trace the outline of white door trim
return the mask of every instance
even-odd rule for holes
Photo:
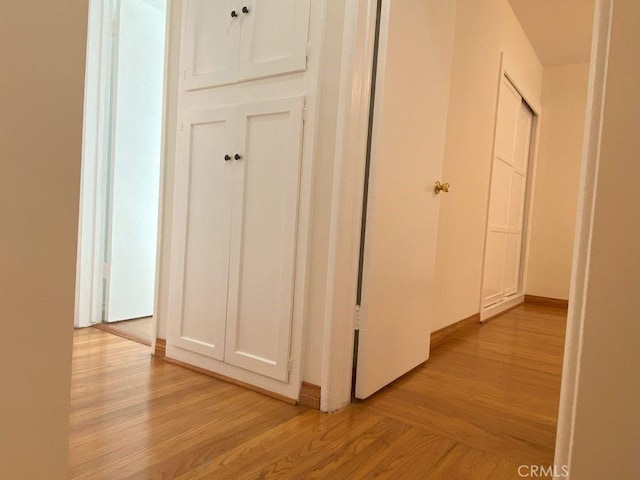
[[[336,142],[328,260],[327,287],[325,299],[325,309],[321,389],[321,411],[334,411],[349,404],[351,396],[354,327],[362,210],[373,62],[378,0],[347,1],[344,14],[345,22],[344,27]]]
[[[84,110],[81,192],[80,198],[74,324],[75,328],[86,327],[102,322],[103,285],[102,285],[105,242],[106,234],[105,229],[109,116],[107,107],[110,101],[111,75],[112,30],[113,26],[111,16],[103,13],[112,11],[112,0],[91,0],[89,8]]]
[[[575,435],[575,424],[579,378],[586,311],[586,298],[589,281],[589,257],[591,253],[591,235],[593,227],[593,217],[596,206],[596,186],[600,161],[600,145],[604,116],[604,105],[614,0],[597,0],[596,3],[586,115],[586,125],[581,170],[580,190],[572,270],[572,281],[570,294],[566,338],[554,463],[559,466],[571,465],[573,444]]]
[[[154,311],[151,346],[151,352],[155,354],[158,335],[158,326],[161,313],[161,299],[160,294],[162,286],[162,277],[163,247],[164,243],[163,230],[165,215],[165,182],[171,181],[167,172],[167,159],[169,128],[173,126],[177,127],[175,120],[170,117],[171,101],[169,94],[169,89],[173,72],[170,61],[171,54],[172,30],[172,16],[175,0],[167,0],[166,8],[164,59],[164,72],[162,98],[161,143],[158,209],[157,243],[156,258],[156,269],[154,295]]]

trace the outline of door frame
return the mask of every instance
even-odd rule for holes
[[[540,97],[533,92],[527,91],[525,82],[517,78],[515,64],[503,51],[501,55],[496,103],[494,119],[494,131],[490,172],[493,172],[494,165],[500,95],[503,88],[503,80],[505,76],[532,111],[533,115],[529,155],[528,172],[525,189],[525,200],[523,212],[523,229],[520,259],[520,285],[519,292],[506,301],[502,301],[487,308],[483,304],[484,278],[487,244],[487,234],[489,227],[489,211],[493,177],[491,177],[486,201],[486,208],[485,231],[483,248],[479,305],[481,323],[492,317],[522,303],[524,300],[530,250],[530,238],[532,230],[532,208],[534,201],[535,186],[540,135],[540,127],[543,113]]]
[[[121,0],[89,0],[89,6],[83,123],[83,134],[76,274],[74,328],[83,328],[102,323],[109,288],[104,284],[108,271],[111,238],[110,234],[111,222],[106,219],[111,215],[109,186],[114,170],[109,168],[113,143],[110,132],[115,116],[109,105],[115,100],[115,91],[112,87],[112,76],[117,72],[117,60],[112,56],[117,47],[112,38],[119,22],[106,12],[113,12],[114,8]],[[162,102],[160,175],[159,186],[163,185],[166,142],[168,76],[169,72],[169,14],[174,0],[167,0],[165,34]],[[158,225],[156,262],[156,272],[159,272],[161,253],[161,225],[163,198],[163,188],[159,188]],[[158,311],[159,274],[156,273],[154,289],[154,312]],[[154,314],[152,347],[155,348],[157,321]]]
[[[104,15],[108,11],[112,11],[114,0],[90,0],[89,8],[86,65],[82,156],[81,165],[81,190],[80,197],[74,323],[75,328],[88,327],[102,322],[104,297],[103,286],[106,240],[106,228],[108,164],[110,115],[108,106],[111,100],[111,77],[113,44],[112,37],[114,24],[110,15]]]
[[[389,3],[391,0],[361,0],[346,2],[342,52],[334,170],[328,256],[327,286],[325,305],[321,392],[321,410],[331,412],[348,405],[351,399],[357,288],[358,282],[362,216],[369,121],[378,1]]]

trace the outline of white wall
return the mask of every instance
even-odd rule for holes
[[[583,142],[588,81],[589,63],[585,63],[545,68],[542,95],[543,118],[541,126],[534,193],[526,287],[527,294],[568,300],[571,276],[571,266],[578,194],[579,176]]]
[[[593,78],[595,82],[594,123],[589,125],[592,136],[588,141],[582,175],[578,230],[567,339],[555,464],[570,466],[570,479],[581,480],[640,478],[640,159],[640,3],[636,0],[614,0],[610,55],[606,77],[599,74],[604,62],[597,61]],[[598,141],[600,108],[599,91],[605,87],[601,141]],[[604,7],[605,18],[610,1],[597,2]],[[597,45],[606,47],[606,31]],[[605,77],[605,86],[599,82]]]
[[[442,199],[438,232],[433,330],[442,328],[479,312],[483,254],[486,230],[486,221],[496,108],[500,75],[500,56],[503,51],[510,68],[510,75],[529,101],[539,103],[541,99],[543,67],[506,0],[458,0],[456,27],[443,179],[451,184],[451,192]]]
[[[86,2],[44,2],[37,0],[22,0],[18,2],[2,2],[0,9],[0,27],[3,37],[0,47],[3,73],[0,78],[0,224],[0,336],[3,340],[0,357],[0,476],[7,479],[60,480],[67,478],[66,464],[67,458],[70,380],[78,221],[86,36],[88,14]]]

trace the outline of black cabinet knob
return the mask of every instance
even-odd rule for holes
[[[242,159],[241,155],[237,154],[234,155],[235,160],[240,160]]]
[[[247,8],[249,7],[243,6],[242,11],[242,13],[247,14],[251,11]]]
[[[226,161],[230,161],[232,158],[231,156],[227,154],[227,155],[224,156],[224,160]]]
[[[231,17],[234,18],[238,17],[238,15],[236,11],[234,10],[232,11],[231,12]]]

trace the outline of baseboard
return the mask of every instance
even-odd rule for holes
[[[568,300],[558,299],[554,298],[537,296],[531,295],[525,295],[525,304],[535,305],[553,308],[563,309],[568,310]]]
[[[155,356],[161,358],[165,358],[166,352],[166,339],[158,338],[156,338],[155,348],[153,354]]]
[[[164,361],[196,372],[232,384],[257,392],[264,395],[284,402],[293,405],[298,405],[298,400],[287,397],[249,384],[202,368],[185,363],[180,361],[165,357]]]
[[[448,338],[454,333],[459,331],[472,325],[480,324],[480,313],[476,313],[466,318],[431,333],[431,349],[434,349],[446,342]]]
[[[150,347],[152,343],[148,340],[143,338],[136,335],[123,332],[116,328],[111,327],[108,323],[99,323],[92,325],[92,327],[106,332],[116,336],[142,344]]]
[[[321,387],[316,385],[311,384],[306,382],[302,382],[300,393],[299,404],[302,406],[308,407],[316,410],[320,410]]]
[[[481,312],[481,322],[485,323],[522,305],[524,302],[524,294],[518,294],[511,297],[509,297],[497,303],[485,308]]]

